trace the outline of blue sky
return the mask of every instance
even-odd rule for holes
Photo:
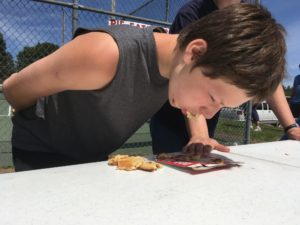
[[[0,0],[0,31],[4,36],[6,43],[7,49],[14,57],[26,46],[35,46],[37,43],[50,42],[58,45],[62,45],[62,16],[64,11],[65,17],[65,43],[71,39],[72,28],[71,18],[72,12],[70,8],[64,8],[60,6],[51,4],[46,4],[29,0]],[[134,14],[136,16],[160,20],[164,20],[165,6],[165,1],[159,0],[132,0],[128,1],[120,0],[116,0],[116,12],[126,14],[128,14],[147,2],[151,3]],[[78,26],[83,27],[102,27],[108,25],[109,15],[95,13],[84,11],[78,11]],[[79,0],[79,4],[85,6],[110,11],[111,9],[111,0]],[[170,0],[170,9],[168,18],[170,23],[172,21],[176,13],[185,1],[186,0]],[[71,2],[74,0],[59,0],[66,2]]]
[[[298,66],[300,63],[300,0],[290,0],[286,1],[280,0],[261,0],[262,5],[268,8],[272,14],[277,20],[280,23],[284,26],[287,32],[286,42],[287,44],[287,70],[289,77],[284,82],[285,85],[292,85],[293,80],[295,75],[300,74],[300,71]]]

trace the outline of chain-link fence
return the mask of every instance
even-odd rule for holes
[[[65,43],[71,40],[74,30],[78,27],[87,27],[91,28],[100,27],[105,27],[109,25],[126,23],[135,26],[143,27],[146,25],[156,25],[168,28],[173,20],[179,8],[188,1],[184,0],[132,0],[128,1],[120,0],[67,0],[61,1],[51,0],[0,0],[0,83],[13,72],[18,71],[36,60],[49,54],[54,51]],[[240,144],[249,142],[249,136],[246,127],[246,120],[227,119],[229,116],[221,115],[216,133],[216,137],[220,142],[230,145],[235,143]],[[8,107],[1,94],[0,107],[1,120],[0,123],[0,152],[8,152],[10,148],[9,140],[11,131],[11,126],[9,118],[7,115]],[[146,133],[144,129],[143,134],[147,133],[148,137],[143,141],[126,143],[125,148],[132,147],[150,146],[149,129]],[[222,111],[227,111],[231,114],[232,109],[225,109]]]
[[[219,119],[217,127],[215,134],[215,138],[221,143],[228,145],[235,145],[246,144],[250,143],[250,137],[251,115],[251,111],[252,107],[250,102],[237,108],[224,108],[221,110]]]
[[[11,145],[10,139],[11,137],[12,126],[10,118],[11,114],[11,109],[8,104],[5,100],[2,91],[2,87],[0,84],[0,167],[5,167],[12,166]]]

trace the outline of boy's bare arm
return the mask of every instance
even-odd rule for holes
[[[25,108],[34,104],[38,98],[67,90],[89,90],[100,89],[107,85],[113,78],[116,70],[119,54],[117,46],[114,40],[107,33],[93,32],[78,37],[67,44],[50,55],[30,65],[19,72],[14,74],[3,82],[4,94],[10,104],[17,110]]]

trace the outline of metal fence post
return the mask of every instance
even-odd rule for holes
[[[244,144],[249,144],[251,140],[250,129],[252,118],[251,116],[252,112],[252,103],[250,100],[247,104],[246,109],[246,124],[244,138]]]
[[[116,11],[116,4],[115,0],[112,0],[111,5],[111,10],[114,14]],[[111,19],[115,19],[115,16],[111,16]]]
[[[64,45],[65,41],[65,12],[63,7],[61,7],[62,13],[62,19],[61,23],[62,27],[61,30],[62,28],[62,45]]]
[[[165,17],[165,21],[168,22],[169,12],[169,0],[166,0],[166,8]]]
[[[78,26],[78,11],[77,11],[79,3],[79,0],[73,0],[72,15],[72,33],[74,34]]]

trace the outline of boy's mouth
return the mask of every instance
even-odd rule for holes
[[[173,107],[180,109],[183,115],[184,115],[189,119],[196,119],[201,115],[198,113],[194,114],[185,109],[183,109],[178,105],[176,103],[175,99],[172,99],[170,103]]]
[[[188,119],[196,119],[201,115],[197,113],[198,114],[193,114],[188,111],[187,110],[186,114],[185,114]]]
[[[194,114],[187,110],[183,109],[181,109],[182,114],[188,118],[189,119],[197,119],[201,114],[198,113]]]

